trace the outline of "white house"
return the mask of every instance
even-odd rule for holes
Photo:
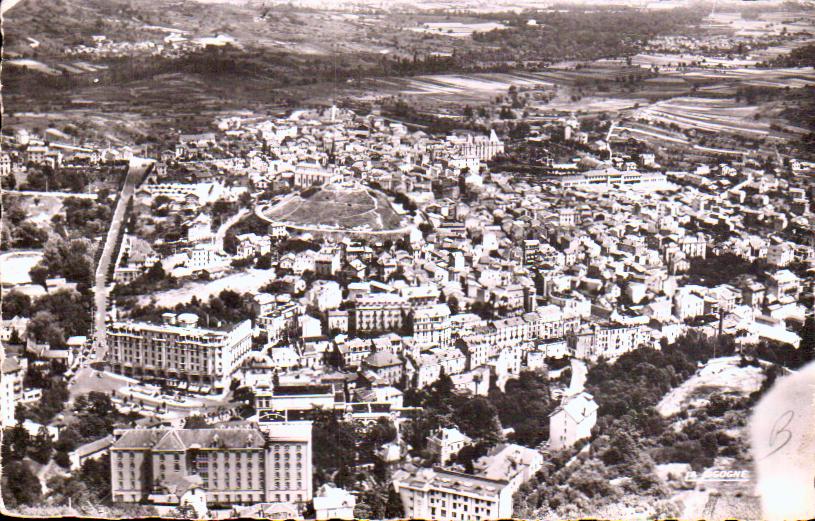
[[[572,446],[579,440],[588,438],[591,434],[591,430],[596,423],[598,406],[591,395],[584,391],[576,395],[565,397],[560,405],[550,416],[550,434],[549,445],[551,449],[558,450]]]
[[[438,462],[444,465],[464,447],[471,444],[472,440],[467,436],[455,428],[441,428],[431,435],[427,440],[429,450],[438,457]]]
[[[354,510],[356,503],[356,496],[345,490],[325,483],[317,492],[313,500],[313,504],[316,515],[316,519],[336,519],[351,520],[355,518],[354,514]]]

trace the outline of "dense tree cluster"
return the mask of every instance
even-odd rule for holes
[[[652,38],[661,34],[671,34],[678,30],[697,24],[701,21],[703,13],[697,10],[685,9],[675,9],[663,11],[611,8],[607,9],[595,8],[585,10],[576,7],[545,13],[545,24],[531,26],[526,23],[531,13],[508,14],[512,28],[472,34],[475,41],[494,45],[495,49],[490,52],[481,50],[479,54],[466,57],[477,63],[482,60],[546,61],[569,60],[592,60],[600,58],[626,56],[636,54],[643,44]]]
[[[68,240],[56,237],[52,239],[46,244],[41,261],[31,269],[29,273],[33,282],[39,284],[44,284],[46,279],[56,277],[63,277],[71,281],[88,284],[92,283],[94,271],[94,250],[91,241],[87,239],[72,239]]]
[[[714,357],[734,355],[736,347],[731,337],[707,338],[700,334],[689,334],[660,350],[642,349],[624,354],[612,364],[602,361],[589,369],[586,388],[599,404],[598,418],[588,452],[578,455],[572,465],[565,465],[565,461],[573,456],[577,450],[559,452],[545,462],[544,467],[515,497],[515,514],[526,517],[548,513],[561,517],[583,512],[614,512],[613,508],[626,497],[644,498],[661,516],[677,515],[667,500],[669,494],[655,473],[654,465],[662,463],[688,463],[694,470],[702,470],[711,466],[717,456],[734,457],[746,466],[750,463],[743,440],[733,439],[732,428],[745,426],[750,409],[782,372],[779,365],[758,361],[767,348],[748,349],[743,352],[741,365],[760,366],[765,377],[759,390],[741,399],[713,393],[708,404],[690,413],[680,413],[679,418],[684,420],[678,431],[654,408],[664,396],[695,373],[700,364]]]
[[[195,296],[187,303],[180,303],[173,308],[158,307],[153,304],[149,304],[145,306],[135,306],[130,313],[131,319],[159,323],[162,319],[162,314],[166,312],[183,313],[193,313],[198,315],[199,319],[204,325],[208,324],[212,327],[216,327],[219,321],[223,324],[235,324],[248,319],[254,319],[257,311],[253,308],[252,299],[231,290],[226,289],[217,295],[212,295],[206,303]]]

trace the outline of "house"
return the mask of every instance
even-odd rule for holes
[[[434,455],[434,459],[441,465],[446,465],[452,457],[456,456],[461,449],[471,444],[472,440],[456,428],[441,428],[427,437],[428,450]]]
[[[112,434],[108,436],[80,446],[69,453],[70,467],[71,470],[77,470],[82,466],[85,461],[93,459],[95,460],[108,453],[115,440]]]
[[[315,517],[322,520],[334,519],[351,520],[355,519],[354,513],[354,509],[356,505],[356,497],[351,493],[343,489],[335,487],[330,484],[325,484],[317,490],[313,499],[313,504],[316,516]]]
[[[768,295],[774,297],[780,304],[787,304],[797,302],[802,289],[800,280],[795,274],[788,270],[781,270],[771,274],[768,286]]]
[[[558,450],[573,446],[578,440],[589,438],[592,430],[597,420],[597,411],[598,407],[592,396],[585,391],[573,396],[564,396],[560,406],[550,414],[550,430],[549,447],[554,450]]]
[[[370,371],[385,382],[392,385],[400,382],[403,374],[403,362],[396,355],[386,352],[375,352],[368,356],[364,361],[362,366],[364,371]]]
[[[349,328],[349,314],[347,310],[341,310],[333,309],[328,312],[328,331],[330,332],[334,331],[342,333],[347,333]]]

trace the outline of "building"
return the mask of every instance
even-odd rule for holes
[[[611,189],[619,189],[637,186],[659,186],[665,184],[668,178],[664,173],[654,172],[622,171],[615,168],[606,168],[576,174],[560,176],[556,182],[562,189],[571,188],[584,189],[588,188]]]
[[[18,399],[23,393],[23,377],[25,372],[16,357],[5,356],[0,364],[0,427],[8,427],[16,424],[15,414],[15,410]]]
[[[794,250],[790,244],[785,242],[777,242],[770,245],[767,251],[767,261],[770,265],[782,268],[788,266],[794,261],[795,255]]]
[[[639,324],[627,324],[606,323],[602,324],[594,324],[592,328],[587,328],[577,332],[568,339],[574,347],[574,353],[577,358],[595,361],[601,357],[611,359],[638,348],[647,343],[649,338],[647,326]]]
[[[317,492],[314,497],[313,502],[316,518],[321,520],[336,519],[351,520],[355,519],[354,513],[354,509],[356,505],[356,497],[351,493],[343,489],[331,486],[330,484],[324,484]]]
[[[378,293],[360,296],[356,301],[353,313],[356,331],[396,331],[403,327],[405,320],[405,316],[409,309],[407,299],[399,295],[384,293]]]
[[[543,464],[543,456],[538,450],[515,444],[499,444],[486,455],[475,461],[473,465],[474,471],[477,475],[491,479],[508,481],[513,494],[519,489],[521,485],[533,477],[541,468]]]
[[[801,281],[795,274],[788,270],[781,270],[774,273],[769,276],[768,293],[769,296],[774,296],[777,301],[782,304],[787,304],[797,302],[799,298],[802,288]]]
[[[114,371],[122,374],[187,381],[191,384],[220,387],[228,385],[230,378],[251,351],[251,321],[247,320],[236,325],[218,328],[199,327],[197,315],[188,313],[181,314],[165,313],[163,325],[144,322],[114,322],[108,326],[107,336],[109,345],[108,362]]]
[[[451,338],[451,330],[449,319],[451,312],[447,304],[436,304],[416,309],[413,314],[413,335],[415,343],[420,347],[433,346],[446,346],[450,344]]]
[[[258,327],[266,332],[268,337],[268,343],[274,344],[298,335],[301,331],[301,321],[305,310],[303,305],[296,301],[291,300],[288,295],[280,295],[275,298],[268,294],[261,293],[255,296],[255,307],[258,311],[257,323]]]
[[[255,406],[260,422],[280,417],[274,413],[289,411],[307,411],[315,409],[333,410],[335,403],[335,393],[331,385],[307,385],[277,385],[274,389],[264,388],[255,389]]]
[[[459,153],[465,158],[469,157],[476,158],[483,161],[489,161],[496,155],[504,153],[504,144],[498,137],[494,130],[491,130],[490,136],[474,136],[470,133],[458,146]]]
[[[390,385],[397,384],[400,382],[404,373],[404,363],[400,358],[392,353],[380,351],[370,354],[364,361],[362,365],[363,371],[369,371],[375,374],[381,381]]]
[[[442,465],[446,465],[452,457],[456,456],[461,449],[471,444],[472,440],[467,436],[455,428],[440,428],[427,438],[428,450],[436,456],[436,461]]]
[[[87,461],[97,459],[108,453],[115,439],[113,436],[109,435],[105,437],[80,446],[71,452],[69,454],[70,466],[71,470],[78,470]]]
[[[304,505],[312,499],[312,451],[310,422],[270,424],[264,427],[203,429],[129,429],[114,432],[115,441],[111,447],[111,494],[114,502],[147,502],[157,504],[178,505],[191,482],[196,482],[204,492],[207,504],[215,505],[252,504],[264,502],[284,502]]]
[[[409,519],[454,519],[464,521],[480,521],[490,519],[507,519],[512,517],[512,488],[507,480],[496,480],[440,468],[421,468],[410,467],[393,472],[392,482],[402,501],[405,517]]]
[[[330,181],[332,173],[324,169],[321,165],[314,163],[300,163],[295,167],[294,178],[294,186],[297,188],[307,188],[315,185],[320,186],[324,185]]]
[[[590,394],[583,392],[573,396],[564,396],[560,406],[550,414],[550,428],[549,449],[558,450],[572,446],[579,440],[589,438],[597,419],[597,405]]]

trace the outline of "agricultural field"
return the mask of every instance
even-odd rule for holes
[[[459,22],[426,22],[417,27],[410,28],[412,31],[421,33],[441,35],[458,38],[465,38],[470,36],[474,33],[505,29],[505,25],[499,23],[489,22],[477,22],[473,23]]]
[[[633,111],[630,117],[635,120],[642,120],[664,127],[685,131],[691,129],[695,129],[713,132],[720,132],[741,133],[752,136],[767,136],[770,132],[770,122],[754,118],[760,107],[739,104],[727,99],[716,99],[696,97],[682,97],[658,102]]]

